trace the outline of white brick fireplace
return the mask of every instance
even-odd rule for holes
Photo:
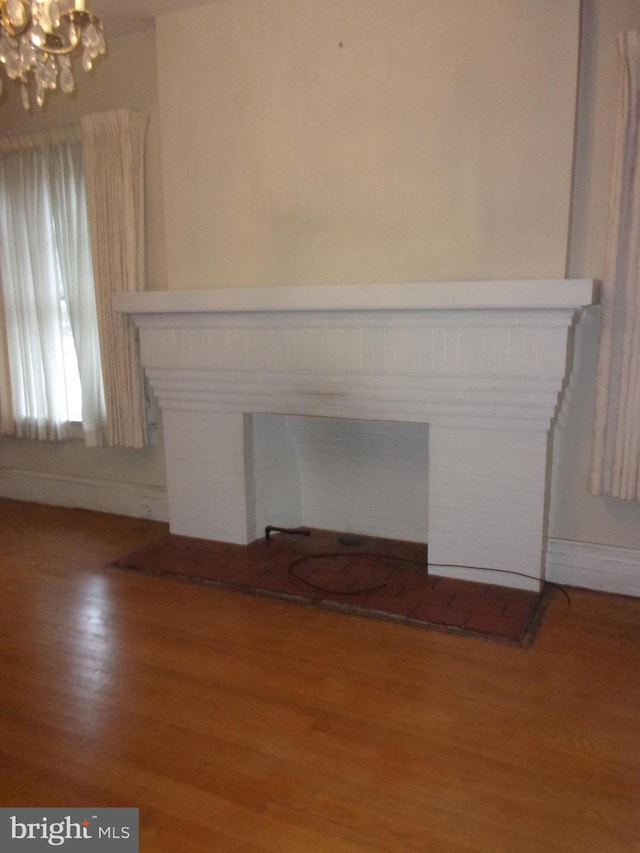
[[[543,573],[550,428],[568,370],[568,333],[578,310],[594,301],[592,280],[548,280],[540,281],[458,282],[389,285],[153,291],[115,296],[114,309],[132,314],[140,331],[142,362],[163,411],[170,526],[176,534],[245,544],[262,535],[266,524],[291,527],[299,524],[427,542],[431,572],[535,589]],[[447,567],[443,563],[517,571],[535,578]]]

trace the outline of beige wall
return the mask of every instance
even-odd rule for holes
[[[578,51],[579,0],[225,0],[158,18],[157,35],[164,188],[170,202],[166,210],[168,284],[172,288],[250,285],[468,279],[561,277],[565,275]]]
[[[484,7],[488,21],[455,19],[457,3],[421,2],[410,5],[441,12],[436,32],[456,23],[450,50],[442,52],[429,34],[423,38],[395,17],[388,38],[356,14],[353,2],[325,3],[332,25],[324,24],[320,5],[295,0],[279,35],[267,21],[229,20],[229,31],[206,34],[222,55],[210,60],[218,76],[203,83],[182,64],[167,66],[182,94],[189,88],[205,107],[207,131],[168,121],[163,109],[163,145],[170,150],[196,131],[198,143],[189,154],[201,168],[183,187],[175,187],[177,173],[165,159],[169,227],[202,205],[203,223],[189,220],[192,238],[185,232],[171,246],[171,282],[164,250],[164,219],[154,39],[152,32],[110,41],[110,60],[98,66],[90,79],[79,72],[77,98],[53,98],[45,111],[26,118],[16,97],[1,105],[2,132],[71,122],[84,112],[129,105],[149,112],[147,203],[149,238],[149,287],[188,286],[212,249],[202,237],[212,226],[233,237],[202,286],[245,282],[255,275],[262,284],[276,271],[296,282],[317,276],[325,280],[366,274],[389,281],[390,259],[402,253],[398,231],[412,217],[412,240],[421,234],[414,217],[427,195],[426,215],[433,215],[436,194],[419,173],[409,180],[431,150],[441,152],[435,182],[450,233],[442,235],[440,249],[427,240],[429,259],[445,264],[453,277],[458,249],[466,264],[474,251],[473,228],[461,235],[452,216],[467,196],[495,223],[505,211],[492,212],[482,184],[498,167],[490,142],[491,126],[482,126],[473,94],[481,98],[483,77],[476,64],[481,46],[471,44],[473,63],[467,62],[462,49],[475,33],[492,47],[483,58],[496,80],[496,111],[504,125],[521,113],[554,136],[559,129],[537,82],[531,80],[540,44],[560,46],[573,22],[575,3],[533,0],[492,2],[464,0],[464,8]],[[617,84],[616,32],[640,25],[639,0],[585,0],[577,143],[568,271],[571,276],[602,277]],[[556,432],[549,532],[561,538],[640,548],[640,504],[587,497],[586,483],[598,326],[597,310],[578,328],[575,368]],[[86,450],[79,442],[55,445],[0,440],[0,466],[161,485],[164,481],[162,448],[140,451]],[[530,204],[540,173],[519,157],[524,149],[517,147],[504,168],[515,179],[528,182],[523,198]],[[445,124],[432,129],[420,118],[422,100],[437,113],[441,100],[466,94]],[[423,60],[423,70],[404,93],[397,75],[386,84],[379,70],[393,71],[396,55],[402,69]],[[389,129],[372,126],[380,85],[386,112],[398,116],[408,141]],[[334,108],[323,96],[317,106],[302,93],[320,93],[327,80],[339,100],[334,109],[341,122],[333,136],[325,125]],[[224,0],[188,15],[229,15],[235,3],[246,12],[246,0]],[[309,139],[328,159],[312,162],[308,153],[298,155],[284,128],[297,140]],[[470,135],[459,135],[459,127],[472,129],[488,148],[488,163],[479,162]],[[406,3],[371,1],[376,22]],[[386,237],[374,251],[375,270],[357,256],[374,245],[374,235]],[[567,190],[555,211],[565,245]],[[176,260],[184,242],[192,239],[193,259],[184,258],[185,276]],[[228,148],[242,138],[246,131],[251,158]],[[238,170],[227,177],[212,153],[226,162],[225,150]],[[564,275],[556,267],[565,251],[557,242],[549,275]],[[549,35],[539,17],[549,13],[561,29]],[[282,57],[274,56],[274,44],[260,45],[259,32],[272,33]],[[412,264],[420,261],[421,246],[416,242],[405,245]],[[173,18],[160,21],[161,58],[166,52],[167,27]],[[525,236],[538,247],[536,229],[520,230],[519,256]],[[233,279],[226,279],[222,270],[234,259],[239,262]],[[265,236],[253,247],[241,237],[245,224],[252,241],[259,232]],[[298,75],[292,80],[280,79],[295,58]],[[516,9],[527,17],[527,34],[515,23]],[[456,166],[451,168],[443,138],[447,132]],[[265,162],[257,155],[266,135],[269,155]],[[216,120],[207,105],[213,98],[222,111]],[[255,0],[250,8],[267,16],[265,3]],[[381,212],[377,199],[392,200],[391,211]],[[505,32],[520,31],[522,42],[505,39]],[[385,165],[386,174],[375,178],[371,165]],[[248,206],[253,194],[264,203],[255,211]],[[316,12],[309,21],[298,11],[304,6]],[[320,66],[313,72],[305,57],[308,52]],[[307,43],[291,42],[302,27]],[[240,109],[235,120],[232,105],[241,92]],[[261,66],[244,60],[256,50]],[[227,207],[218,202],[217,189],[224,190]],[[268,102],[261,99],[269,81],[272,91]],[[268,8],[285,9],[281,0],[272,0]],[[456,83],[447,89],[443,82],[446,74]],[[349,152],[349,140],[354,140],[358,157]],[[337,16],[347,8],[355,11],[349,18]],[[252,97],[247,77],[259,88]],[[524,265],[509,274],[527,275]],[[349,97],[342,97],[340,83],[345,83]],[[274,64],[271,72],[265,61],[270,54]],[[508,85],[498,78],[516,75]],[[353,179],[343,159],[356,170]]]

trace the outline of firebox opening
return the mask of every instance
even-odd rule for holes
[[[426,543],[428,536],[428,424],[394,421],[255,413],[245,415],[245,467],[249,542],[261,537],[268,526],[288,528],[307,527],[414,542]]]

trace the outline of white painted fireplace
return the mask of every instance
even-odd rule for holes
[[[115,295],[114,310],[131,314],[140,331],[142,363],[163,411],[170,527],[175,534],[245,544],[262,535],[266,524],[290,527],[304,524],[361,533],[428,542],[430,572],[532,589],[538,588],[543,573],[550,429],[568,372],[568,333],[578,311],[594,301],[594,282],[574,280],[418,283],[414,284],[154,291]],[[356,479],[361,483],[360,499],[346,494]],[[349,462],[344,450],[349,444],[358,451],[357,462]],[[327,474],[333,466],[343,479],[331,481]],[[486,567],[482,573],[457,566]]]

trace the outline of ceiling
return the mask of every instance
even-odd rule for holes
[[[206,0],[86,0],[87,8],[98,16],[103,22],[107,38],[143,30],[150,26],[154,18],[166,12],[205,4]]]

